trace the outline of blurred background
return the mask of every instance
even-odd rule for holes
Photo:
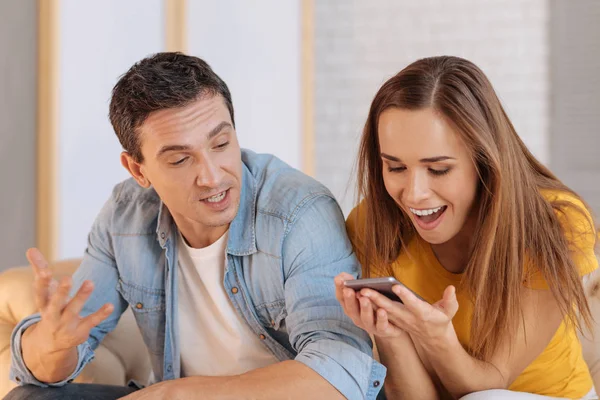
[[[373,96],[383,82],[417,58],[442,54],[466,57],[483,69],[494,85],[516,129],[534,154],[600,213],[600,0],[589,0],[173,0],[0,0],[0,222],[2,226],[0,245],[0,269],[25,263],[24,252],[30,246],[39,246],[51,260],[82,256],[88,232],[96,215],[117,182],[129,177],[118,161],[121,148],[107,118],[110,91],[118,79],[134,62],[154,52],[178,50],[204,58],[231,88],[236,115],[237,129],[241,144],[256,151],[272,153],[323,182],[333,191],[347,215],[354,202],[353,169],[358,141]]]

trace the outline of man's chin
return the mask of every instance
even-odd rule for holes
[[[220,212],[212,212],[212,214],[218,214],[213,216],[213,218],[209,218],[205,223],[206,226],[215,227],[220,227],[230,225],[236,217],[238,209],[231,207],[227,209]],[[207,217],[205,213],[203,217]]]

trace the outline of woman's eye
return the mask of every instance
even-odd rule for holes
[[[407,169],[405,168],[407,167],[392,167],[388,166],[388,171],[391,172],[401,172]]]
[[[446,174],[452,169],[448,168],[441,170],[430,168],[429,169],[430,173],[434,174],[432,175],[441,176]]]

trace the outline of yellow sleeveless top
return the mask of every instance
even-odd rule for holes
[[[591,390],[593,383],[588,369],[582,355],[582,348],[574,328],[565,322],[563,322],[546,348],[517,378],[508,389],[512,390],[556,397],[579,398],[585,395]],[[455,285],[459,309],[453,320],[454,327],[461,344],[467,349],[469,343],[473,305],[460,285],[462,274],[454,274],[444,269],[437,259],[430,245],[417,234],[407,246],[407,251],[403,251],[391,266],[394,277],[431,303],[440,301],[446,286]],[[565,229],[565,234],[573,249],[573,256],[582,276],[591,272],[598,267],[598,262],[594,253],[595,233],[585,216],[568,208],[557,214],[564,228],[567,220],[571,229]],[[353,244],[357,244],[357,232],[364,221],[363,203],[352,211],[347,221],[347,229]],[[582,206],[581,202],[570,194],[546,190],[543,194],[548,201],[566,201]],[[544,289],[548,286],[541,276],[529,280],[525,285],[537,289]]]

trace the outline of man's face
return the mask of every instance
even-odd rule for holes
[[[141,149],[144,160],[139,166],[140,174],[154,189],[168,208],[181,230],[210,236],[210,231],[224,231],[235,217],[239,207],[241,191],[242,173],[241,151],[229,112],[221,95],[205,96],[183,108],[162,110],[152,113],[139,129]]]

